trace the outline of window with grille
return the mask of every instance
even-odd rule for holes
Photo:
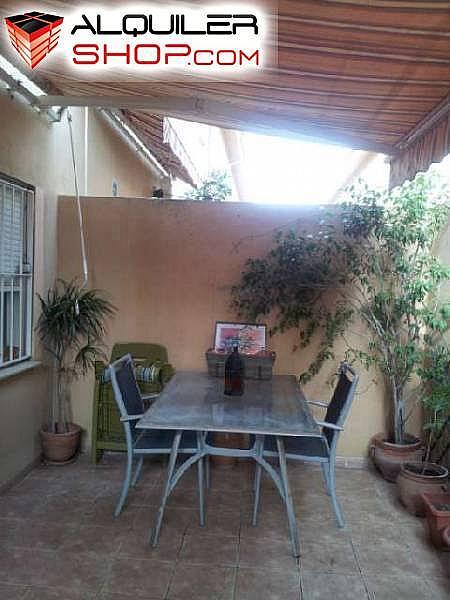
[[[34,194],[33,190],[25,185],[0,176],[0,369],[31,357],[33,273],[33,214]]]

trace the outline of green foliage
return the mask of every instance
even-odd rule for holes
[[[444,430],[450,424],[450,347],[439,329],[427,334],[428,339],[424,354],[423,363],[418,372],[421,379],[423,394],[422,399],[426,412],[426,418],[424,429],[427,435],[427,450],[425,458],[426,463],[431,459],[431,455],[438,443]],[[435,451],[437,462],[441,458]]]
[[[115,307],[96,290],[82,288],[73,281],[69,283],[59,279],[53,288],[49,289],[46,298],[39,296],[41,311],[36,328],[45,349],[54,358],[55,372],[55,386],[51,425],[54,431],[67,430],[67,413],[65,406],[68,384],[74,379],[87,373],[97,359],[104,356],[102,341],[106,331],[104,322],[115,314]]]
[[[446,189],[437,187],[432,177],[418,174],[413,182],[407,182],[389,193],[380,193],[359,185],[349,188],[349,201],[339,206],[331,220],[327,214],[313,233],[293,232],[276,235],[273,249],[262,259],[248,259],[239,284],[233,288],[233,304],[240,315],[253,320],[270,315],[274,323],[271,334],[296,328],[300,339],[296,347],[305,347],[315,338],[320,339],[317,355],[305,373],[300,374],[300,381],[305,382],[318,373],[325,361],[334,357],[333,347],[337,338],[343,335],[352,321],[362,320],[367,330],[367,341],[356,346],[348,344],[347,359],[357,359],[367,368],[374,366],[380,370],[390,387],[393,410],[393,437],[402,444],[406,419],[404,391],[407,383],[423,362],[423,354],[429,331],[446,331],[450,308],[438,306],[439,285],[450,278],[450,269],[431,252],[449,215],[449,197]]]
[[[225,171],[213,170],[208,175],[201,183],[199,186],[194,188],[186,193],[185,197],[190,199],[206,201],[216,201],[218,202],[226,200],[231,194],[231,189],[228,175]]]

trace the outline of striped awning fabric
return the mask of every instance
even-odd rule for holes
[[[47,71],[44,62],[39,70],[67,95],[96,95],[145,97],[165,101],[165,114],[225,127],[313,138],[401,157],[428,132],[427,124],[431,117],[433,128],[439,124],[432,118],[436,110],[444,117],[449,108],[450,78],[450,0],[278,0],[277,14],[277,63],[267,67],[259,77],[225,81],[193,75],[176,81],[139,80],[130,74],[125,83],[115,79],[113,74],[89,80],[77,79],[73,73]],[[431,152],[429,159],[436,160],[450,149],[445,143],[438,150]],[[70,3],[53,1],[47,4],[55,10]],[[143,111],[130,108],[141,120]]]
[[[175,131],[168,140],[165,134],[165,123],[163,117],[143,112],[135,112],[128,110],[123,110],[122,114],[129,126],[139,133],[140,137],[160,162],[172,176],[192,185],[197,181],[197,176],[187,155],[179,156],[181,154],[177,150],[177,145],[181,144]]]

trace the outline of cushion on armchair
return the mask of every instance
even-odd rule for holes
[[[135,376],[137,382],[156,384],[163,386],[169,381],[173,374],[174,370],[171,364],[157,361],[148,366],[143,366],[137,361],[135,361]],[[96,361],[95,366],[95,376],[99,381],[100,384],[104,384],[109,383],[111,379],[109,369],[102,361]]]

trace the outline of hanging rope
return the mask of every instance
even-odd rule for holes
[[[82,287],[86,286],[88,282],[88,265],[86,256],[85,237],[82,212],[79,192],[75,153],[72,123],[72,115],[69,109],[67,110],[67,114],[70,136],[71,149],[74,177],[74,184],[75,188],[76,202],[78,213],[82,259],[83,275],[83,283]]]

